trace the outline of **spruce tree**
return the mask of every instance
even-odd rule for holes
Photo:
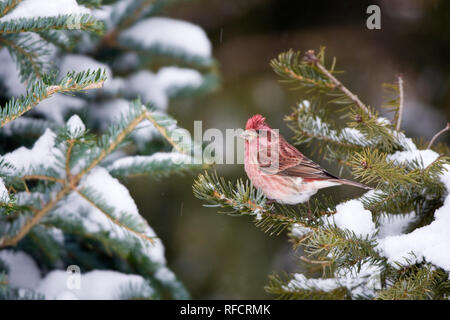
[[[141,0],[6,0],[0,2],[0,95],[1,99],[0,130],[0,202],[0,299],[41,298],[121,299],[132,298],[188,298],[189,294],[167,266],[162,242],[141,215],[123,181],[131,176],[147,175],[151,180],[202,167],[192,162],[191,143],[176,140],[173,133],[180,131],[176,121],[166,113],[170,100],[210,91],[217,83],[216,66],[211,54],[211,45],[204,31],[192,23],[163,17],[164,9],[177,1]],[[80,289],[73,278],[81,271]]]
[[[225,209],[225,213],[236,216],[251,216],[255,225],[271,235],[278,235],[286,229],[293,246],[300,251],[299,260],[310,272],[278,275],[270,275],[266,291],[278,298],[293,299],[448,299],[450,295],[450,240],[448,231],[450,227],[450,150],[446,144],[436,142],[440,135],[450,129],[449,125],[436,134],[428,144],[421,140],[412,141],[401,129],[402,114],[409,111],[404,104],[403,78],[399,76],[394,83],[384,85],[392,98],[383,105],[385,117],[380,116],[379,111],[363,102],[339,80],[335,58],[330,62],[325,59],[325,49],[321,48],[317,53],[311,50],[303,54],[289,50],[271,61],[272,68],[285,84],[299,92],[300,100],[293,108],[293,112],[284,119],[294,134],[294,143],[301,147],[308,146],[321,158],[339,167],[339,173],[374,187],[360,197],[336,203],[332,198],[317,195],[307,204],[288,206],[269,202],[260,190],[255,189],[248,180],[240,180],[235,183],[228,181],[214,173],[206,173],[199,175],[193,186],[194,195],[211,205]]]

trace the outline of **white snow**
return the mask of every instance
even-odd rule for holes
[[[2,178],[0,178],[0,202],[5,203],[9,202],[10,200],[9,194],[7,189]]]
[[[309,110],[310,106],[310,101],[306,100],[301,101],[298,105],[298,107],[304,110]]]
[[[316,132],[319,131],[319,135],[324,136],[331,140],[340,142],[344,140],[357,145],[364,146],[368,146],[375,145],[377,141],[367,139],[365,135],[360,131],[354,128],[344,128],[339,132],[331,128],[328,123],[324,123],[320,117],[317,116],[313,118],[309,117],[304,119],[305,121],[303,124],[305,130]]]
[[[4,159],[8,162],[14,165],[17,170],[17,174],[23,175],[30,171],[34,167],[43,166],[47,168],[51,167],[56,168],[55,164],[56,162],[56,156],[60,151],[54,147],[56,135],[49,129],[46,129],[43,135],[37,140],[32,148],[21,147],[11,152],[4,155]]]
[[[125,86],[128,89],[123,93],[131,98],[134,98],[139,95],[144,103],[151,103],[155,106],[160,109],[166,109],[168,104],[168,97],[166,93],[165,89],[162,85],[158,80],[154,73],[150,72],[151,71],[142,70],[130,76],[127,80]]]
[[[56,270],[49,273],[39,284],[35,290],[45,295],[46,299],[62,299],[103,300],[111,300],[120,298],[121,291],[125,290],[131,286],[144,289],[145,294],[150,296],[153,290],[142,276],[131,274],[124,274],[119,272],[106,270],[96,270],[80,275],[80,289],[70,289],[67,284],[68,278],[71,275],[64,271],[60,270]]]
[[[411,222],[415,221],[416,215],[414,211],[413,211],[408,214],[404,215],[396,214],[384,214],[380,216],[378,220],[379,224],[379,231],[377,236],[380,240],[388,236],[400,235],[405,232],[406,229]]]
[[[307,278],[302,274],[297,273],[293,275],[293,279],[285,286],[285,290],[292,291],[313,289],[321,291],[329,292],[340,287],[344,287],[351,291],[353,296],[366,295],[372,295],[376,290],[381,288],[380,279],[380,271],[378,267],[372,266],[365,261],[361,266],[360,272],[353,271],[351,272],[342,270],[335,275],[335,278]]]
[[[84,93],[89,96],[95,95],[104,90],[107,92],[116,92],[121,90],[123,85],[123,80],[119,78],[114,78],[113,73],[111,69],[108,65],[98,61],[92,58],[85,55],[77,54],[66,54],[62,60],[59,67],[59,77],[62,78],[69,72],[73,71],[78,72],[86,71],[89,69],[92,71],[98,70],[99,68],[105,70],[106,78],[104,84],[103,89],[89,90]]]
[[[377,120],[378,123],[384,125],[388,126],[389,125],[391,124],[389,120],[386,118],[382,117],[378,117]]]
[[[202,84],[203,78],[201,74],[196,70],[192,69],[169,66],[171,67],[164,67],[159,70],[156,76],[158,81],[164,89],[166,93],[170,96],[174,91],[188,87],[191,88],[199,88]]]
[[[132,156],[121,158],[113,162],[108,168],[110,171],[137,165],[145,165],[154,163],[161,162],[169,161],[176,164],[191,164],[193,159],[189,156],[178,152],[158,152],[148,156]]]
[[[450,201],[450,165],[444,165],[447,171],[441,176],[441,180],[446,186],[448,193],[444,201],[444,205],[435,211],[433,222],[423,227],[416,229],[412,232],[407,234],[388,236],[386,238],[379,240],[378,248],[383,255],[387,257],[389,262],[396,266],[395,262],[406,262],[406,259],[419,262],[423,259],[431,263],[448,271],[450,271]]]
[[[423,165],[422,168],[426,167],[436,160],[440,155],[433,150],[427,149],[425,150],[402,151],[398,151],[388,156],[386,160],[392,161],[397,164],[401,164],[407,162],[417,161]]]
[[[83,134],[85,132],[86,128],[84,124],[78,115],[73,115],[67,122],[67,127],[70,134],[72,138],[76,138]]]
[[[108,65],[98,61],[94,60],[94,59],[84,55],[72,54],[68,54],[64,56],[61,62],[59,70],[60,70],[60,76],[63,77],[69,72],[75,71],[78,72],[84,71],[88,69],[92,70],[96,70],[100,68],[105,70],[107,79],[112,79],[112,71]]]
[[[52,120],[60,124],[64,124],[64,117],[68,112],[73,111],[78,111],[83,108],[87,105],[86,101],[80,98],[79,98],[58,93],[42,101],[37,105],[33,108],[32,112],[40,114],[46,117],[47,119]]]
[[[344,128],[341,132],[341,137],[343,137],[348,141],[352,143],[363,145],[365,144],[365,142],[367,139],[363,133],[358,130],[354,128]]]
[[[120,39],[126,40],[130,40],[134,42],[139,43],[148,48],[159,47],[165,50],[172,51],[176,50],[186,54],[198,56],[208,59],[211,55],[211,44],[204,30],[197,26],[191,23],[174,19],[162,17],[153,17],[141,21],[121,33]]]
[[[195,89],[201,86],[203,81],[203,77],[198,71],[191,69],[174,67],[162,67],[156,74],[146,70],[140,71],[128,77],[124,85],[126,89],[124,93],[127,97],[134,98],[139,95],[145,103],[151,103],[158,108],[164,110],[168,107],[169,98],[179,90],[184,89]]]
[[[122,115],[126,115],[130,108],[130,102],[124,99],[112,99],[103,101],[97,104],[93,104],[91,107],[86,110],[89,112],[89,118],[95,119],[96,123],[102,131],[106,131],[113,122],[118,122]]]
[[[176,280],[175,274],[169,269],[166,267],[160,267],[155,274],[155,278],[156,278],[162,282],[164,283],[168,283],[172,282]]]
[[[407,138],[403,132],[393,131],[389,130],[393,135],[397,141],[397,145],[398,144],[402,146],[407,150],[411,151],[415,151],[417,150],[417,146],[416,146],[411,138]]]
[[[58,212],[53,213],[71,216],[81,220],[86,230],[91,233],[110,231],[110,237],[114,237],[121,240],[141,241],[143,245],[143,253],[148,256],[151,261],[163,265],[166,263],[164,255],[164,248],[160,239],[155,238],[153,244],[149,244],[147,240],[142,240],[134,234],[115,224],[104,214],[93,206],[86,200],[77,194],[73,193],[60,203]],[[132,217],[137,222],[139,231],[149,237],[155,237],[156,234],[146,221],[139,213],[136,205],[127,188],[122,185],[119,181],[111,176],[105,168],[100,167],[96,167],[86,176],[80,182],[81,189],[88,187],[93,190],[106,202],[108,206],[114,208],[114,217],[119,220],[128,217]]]
[[[340,287],[340,286],[335,278],[319,279],[311,278],[307,278],[302,274],[296,273],[298,274],[294,274],[294,278],[291,280],[286,288],[294,291],[300,289],[306,290],[313,289],[327,292],[331,291]]]
[[[21,251],[5,250],[0,250],[0,258],[8,267],[8,280],[9,284],[13,287],[20,288],[34,288],[39,282],[41,278],[40,272],[36,263],[28,254]]]
[[[304,227],[296,223],[292,225],[291,230],[291,235],[298,238],[302,238],[306,235],[311,232],[311,229],[306,227]]]
[[[77,0],[24,0],[18,4],[15,9],[0,19],[0,22],[11,21],[9,20],[20,18],[47,17],[70,14],[75,15],[90,13],[90,10],[82,6],[78,5]]]
[[[7,91],[10,96],[20,96],[26,94],[26,86],[20,82],[20,75],[15,62],[11,56],[6,48],[2,48],[0,51],[0,78]]]
[[[336,206],[336,213],[330,217],[326,217],[325,219],[333,221],[336,225],[338,227],[342,229],[347,229],[354,232],[357,235],[363,237],[369,236],[370,238],[376,231],[375,223],[372,220],[372,216],[369,210],[364,209],[362,202],[357,200],[350,200]]]

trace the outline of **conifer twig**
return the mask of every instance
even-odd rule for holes
[[[8,123],[18,118],[35,107],[38,104],[45,99],[51,97],[53,94],[63,92],[77,91],[94,89],[103,87],[104,80],[99,81],[86,84],[87,85],[74,83],[73,85],[69,86],[70,82],[65,85],[56,85],[48,86],[42,96],[35,96],[34,99],[29,100],[29,103],[13,114],[7,115],[3,118],[1,118],[0,127],[4,126]],[[68,80],[71,81],[71,79]]]
[[[0,42],[2,42],[6,45],[10,47],[14,50],[15,50],[27,58],[31,65],[34,73],[35,74],[37,79],[39,79],[42,77],[39,66],[38,65],[35,60],[37,58],[36,54],[27,51],[23,48],[13,41],[11,41],[3,37],[0,37]]]
[[[9,2],[6,2],[3,4],[0,5],[4,5],[1,12],[0,13],[0,17],[2,17],[9,13],[12,10],[21,2],[24,0],[13,0],[8,3]]]
[[[82,192],[78,189],[74,189],[77,193],[79,195],[102,213],[111,221],[115,224],[138,236],[139,237],[148,241],[152,243],[152,245],[155,241],[153,237],[150,237],[127,226],[121,223],[120,221],[113,217],[111,215],[101,208],[93,201]]]
[[[331,265],[332,263],[332,261],[326,260],[312,260],[304,256],[300,256],[300,259],[305,262],[312,264],[319,264],[325,266]]]
[[[305,54],[305,60],[311,63],[321,71],[326,77],[330,79],[335,86],[347,96],[360,108],[367,114],[372,117],[372,115],[368,107],[359,99],[357,95],[354,94],[340,82],[337,78],[333,76],[329,70],[322,65],[319,60],[315,54],[314,50],[308,50]]]
[[[17,234],[12,237],[8,237],[0,238],[0,248],[5,247],[11,246],[15,246],[22,238],[26,236],[31,229],[37,224],[38,224],[43,217],[61,200],[71,191],[71,187],[67,185],[67,186],[60,190],[57,194],[54,199],[49,202],[38,212],[28,221],[21,227]]]
[[[448,123],[447,123],[446,127],[445,127],[441,130],[435,134],[429,143],[427,147],[429,150],[434,143],[437,138],[442,134],[449,130],[450,130],[450,122]]]
[[[59,179],[54,177],[42,175],[26,175],[22,177],[25,180],[43,180],[56,182],[60,183],[64,183],[64,181],[63,179]]]
[[[399,98],[399,105],[397,122],[396,126],[396,130],[399,131],[401,127],[402,117],[403,117],[404,101],[404,94],[403,83],[403,79],[401,75],[399,75],[398,78]]]
[[[159,125],[155,119],[147,112],[145,114],[145,118],[150,121],[162,136],[175,148],[175,150],[183,154],[185,154],[185,151],[180,148],[173,140],[168,134],[165,128]]]

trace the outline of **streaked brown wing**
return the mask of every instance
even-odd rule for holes
[[[300,177],[304,179],[338,179],[335,176],[327,172],[316,163],[305,156],[293,146],[286,142],[283,137],[280,136],[279,165],[273,167],[271,166],[272,162],[268,158],[264,158],[264,154],[269,154],[271,153],[262,152],[262,157],[259,158],[261,170],[269,174],[276,174]]]
[[[279,174],[284,174],[286,175],[300,177],[304,179],[318,179],[322,180],[333,179],[339,179],[333,175],[326,171],[322,168],[316,163],[309,159],[304,156],[299,165],[290,167],[280,172]]]

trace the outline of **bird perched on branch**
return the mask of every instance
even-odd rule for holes
[[[317,164],[305,156],[298,150],[290,144],[279,134],[277,129],[271,129],[263,116],[258,114],[248,119],[245,130],[241,135],[245,142],[245,155],[244,159],[245,171],[255,187],[261,189],[267,198],[283,204],[295,204],[305,202],[320,189],[338,185],[349,185],[367,189],[372,189],[362,184],[337,177],[323,169]]]

